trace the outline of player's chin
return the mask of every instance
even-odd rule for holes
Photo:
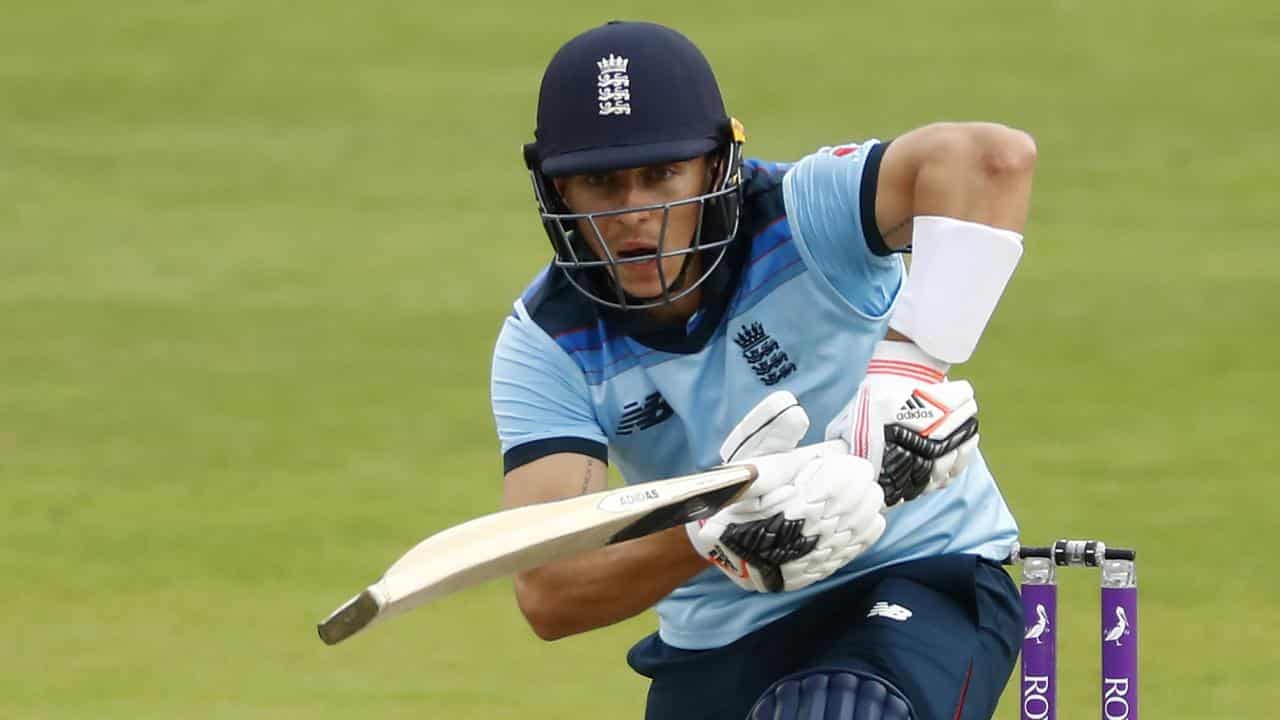
[[[655,281],[642,283],[632,282],[626,282],[622,283],[622,289],[629,297],[635,300],[640,300],[659,299],[663,293],[661,284]]]
[[[634,297],[648,297],[662,294],[662,280],[656,270],[656,266],[648,267],[634,264],[621,266],[617,273],[617,280],[627,294]]]
[[[623,278],[622,288],[628,296],[637,299],[646,299],[659,300],[663,295],[664,285],[657,276],[643,280],[638,280]],[[682,288],[668,285],[668,294],[673,295],[677,294]],[[673,273],[668,279],[674,279],[676,273]]]

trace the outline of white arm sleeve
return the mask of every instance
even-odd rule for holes
[[[918,216],[913,219],[912,262],[910,277],[890,319],[890,327],[906,336],[928,354],[947,363],[960,363],[969,360],[1023,252],[1022,236],[1015,232],[946,217]]]

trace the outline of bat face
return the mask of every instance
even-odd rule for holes
[[[378,581],[340,607],[317,626],[320,637],[328,645],[336,644],[374,623],[419,606],[431,600],[483,582],[614,543],[637,538],[709,516],[734,499],[757,478],[754,466],[740,465],[546,503],[517,508],[477,518],[428,537],[395,562]]]

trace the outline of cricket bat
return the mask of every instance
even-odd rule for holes
[[[675,478],[502,511],[471,520],[428,537],[396,561],[379,580],[333,612],[318,625],[319,636],[327,645],[334,645],[377,622],[399,615],[437,598],[504,575],[517,573],[556,560],[708,517],[737,498],[758,476],[753,465],[735,465]]]

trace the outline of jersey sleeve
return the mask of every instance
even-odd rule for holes
[[[576,452],[607,462],[607,441],[596,420],[587,383],[581,370],[568,355],[530,319],[518,310],[505,321],[495,347],[491,375],[491,403],[503,455],[504,473],[545,456],[563,452]]]
[[[837,293],[861,314],[877,319],[888,312],[900,287],[903,275],[901,262],[886,245],[875,220],[875,201],[880,162],[887,144],[870,140],[862,144],[825,147],[797,162],[786,174],[783,185],[784,199],[794,238],[806,263],[819,271]]]

